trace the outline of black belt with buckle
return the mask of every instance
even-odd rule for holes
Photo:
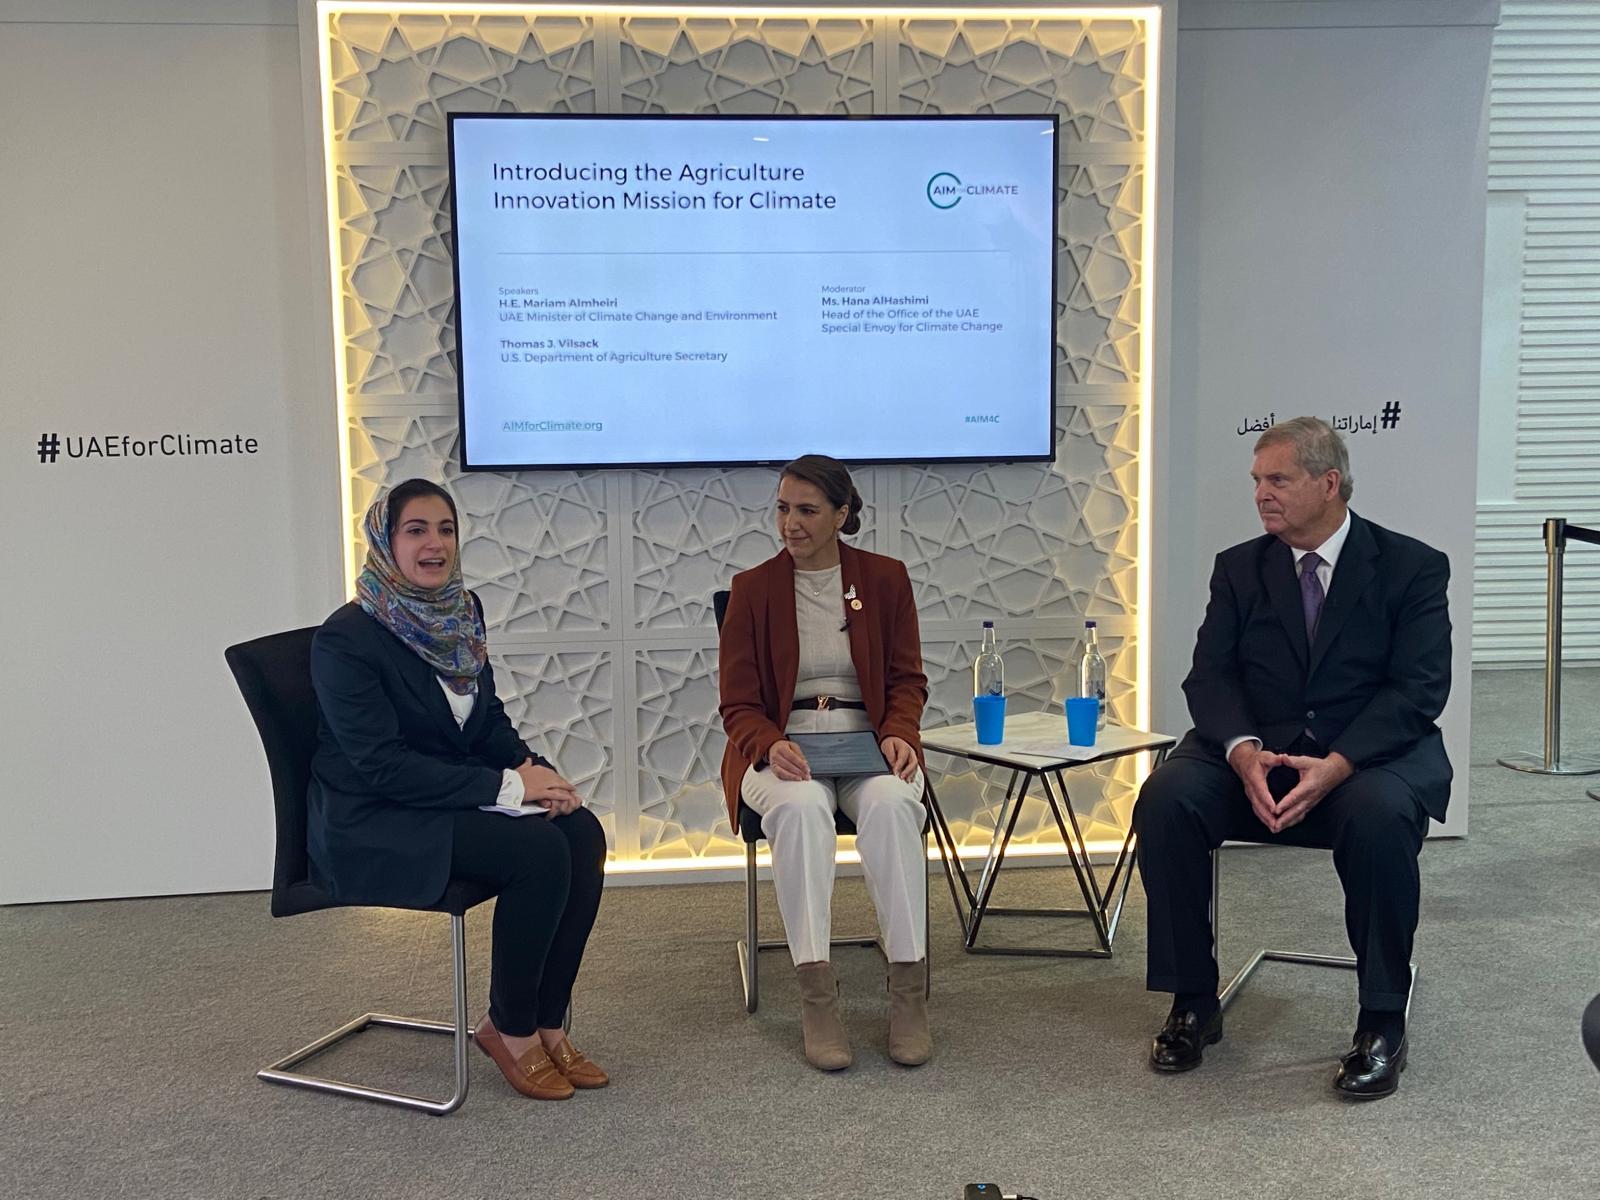
[[[791,710],[808,710],[825,711],[841,709],[865,710],[866,706],[863,701],[847,700],[825,695],[795,700],[791,706]]]

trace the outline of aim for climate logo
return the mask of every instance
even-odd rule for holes
[[[1019,186],[1013,183],[963,183],[959,177],[950,172],[938,172],[930,178],[926,186],[926,194],[929,201],[935,208],[945,210],[953,208],[965,197],[1004,196],[1015,196],[1019,194]]]

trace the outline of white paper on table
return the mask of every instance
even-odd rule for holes
[[[503,814],[508,816],[519,817],[537,814],[544,814],[550,812],[548,808],[536,805],[525,805],[514,807],[508,806],[491,805],[487,806],[479,806],[480,811]]]
[[[1106,746],[1083,746],[1073,745],[1067,742],[1034,741],[1017,743],[1006,748],[1015,752],[1032,756],[1079,761],[1086,761],[1106,752]]]

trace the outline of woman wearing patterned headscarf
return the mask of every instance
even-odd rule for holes
[[[574,981],[602,893],[605,832],[568,781],[523,742],[499,701],[487,656],[481,603],[464,586],[459,568],[456,508],[448,493],[431,482],[413,478],[373,502],[364,519],[368,552],[354,600],[330,615],[313,640],[311,669],[319,710],[319,737],[308,794],[307,840],[313,880],[343,903],[427,907],[456,879],[487,886],[496,892],[489,1011],[473,1035],[519,1092],[536,1099],[566,1099],[577,1088],[605,1087],[607,1074],[573,1047],[562,1029]],[[525,804],[548,810],[548,816],[482,810],[488,807],[521,809]]]

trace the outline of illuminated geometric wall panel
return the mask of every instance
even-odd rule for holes
[[[1058,170],[1057,345],[1058,382],[1062,384],[1118,384],[1138,381],[1140,356],[1141,267],[1143,170],[1137,163],[1062,163]]]
[[[1049,711],[1065,721],[1063,701],[1075,692],[1082,631],[1062,624],[1057,637],[1016,630],[1006,622],[997,626],[1008,695],[1008,713]],[[932,763],[941,773],[937,782],[942,807],[960,844],[986,845],[1005,790],[1008,771],[959,769],[965,764],[941,756]],[[949,641],[935,640],[924,633],[924,663],[930,689],[926,723],[932,725],[970,719],[972,698],[971,663],[979,648],[978,636]],[[1132,797],[1129,771],[1097,767],[1093,773],[1077,770],[1067,775],[1076,810],[1087,837],[1116,840],[1125,830]],[[1133,721],[1133,656],[1126,637],[1102,631],[1098,643],[1107,662],[1107,688],[1112,720]],[[1014,840],[1052,843],[1058,840],[1049,810],[1042,805],[1026,807],[1018,823]]]
[[[771,471],[747,469],[462,474],[457,465],[452,282],[444,117],[449,112],[756,114],[1058,113],[1061,119],[1056,266],[1057,461],[1047,464],[862,468],[856,476],[867,507],[856,546],[902,557],[913,576],[933,693],[928,722],[966,717],[979,620],[998,620],[1016,706],[1059,705],[1074,674],[1083,617],[1099,619],[1115,713],[1130,721],[1136,708],[1142,321],[1147,231],[1148,28],[1143,10],[1117,17],[978,15],[849,10],[774,15],[502,8],[438,13],[419,7],[344,12],[331,5],[323,31],[339,389],[348,449],[352,570],[360,564],[360,519],[375,490],[416,474],[444,481],[462,506],[463,572],[484,600],[503,699],[528,737],[578,781],[605,823],[617,866],[725,863],[743,852],[723,814],[712,592],[773,553]],[[1120,839],[1132,797],[1126,766],[1074,794],[1091,838]],[[980,842],[998,797],[971,772],[940,784],[961,839]],[[1019,838],[1052,844],[1042,811],[1024,813]]]
[[[820,17],[681,16],[626,16],[618,22],[619,112],[824,115],[874,112],[874,20]]]
[[[1018,634],[1015,624],[997,622],[997,638],[1004,662],[1009,712],[1061,711],[1064,700],[1076,692],[1082,628],[1063,627],[1057,636]],[[924,663],[929,682],[928,716],[930,725],[971,719],[972,697],[971,664],[979,649],[980,631],[975,628],[970,637],[946,640],[924,636]],[[1098,644],[1107,664],[1109,715],[1117,721],[1131,722],[1134,684],[1131,640],[1123,634],[1099,631]]]
[[[633,689],[631,697],[637,761],[637,853],[641,859],[717,857],[743,852],[728,823],[720,780],[720,766],[725,741],[719,718],[715,644],[689,648],[636,648],[633,653]]]
[[[556,634],[583,637],[613,629],[612,601],[615,588],[609,553],[612,542],[604,479],[592,473],[461,473],[457,451],[457,421],[453,410],[447,414],[412,411],[351,417],[350,454],[357,555],[366,553],[359,525],[376,492],[414,476],[435,479],[449,488],[459,508],[462,568],[470,587],[480,595],[496,649],[516,635]]]
[[[598,112],[595,16],[518,13],[510,9],[476,14],[337,12],[330,14],[328,38],[332,137],[336,143],[371,145],[389,143],[435,146],[444,140],[448,111]]]
[[[901,483],[900,535],[892,552],[906,563],[916,586],[920,619],[975,622],[987,619],[1106,617],[1133,613],[1136,564],[1131,487],[1136,466],[1137,419],[1125,405],[1064,408],[1058,414],[1056,463],[904,468]]]
[[[1060,113],[1063,139],[1068,142],[1125,144],[1143,139],[1145,87],[1145,29],[1142,21],[1099,19],[1092,20],[959,18],[933,19],[917,17],[898,21],[901,43],[895,60],[898,92],[893,112],[963,114]]]
[[[776,549],[773,530],[774,474],[765,468],[703,471],[666,470],[629,473],[630,558],[625,569],[632,586],[629,602],[635,631],[714,630],[713,591],[727,588],[733,575],[770,558]],[[850,539],[852,546],[876,551],[872,468],[852,473],[865,504],[861,531]]]
[[[449,239],[447,171],[442,159],[423,162],[344,163],[337,168],[336,184],[340,218],[346,370],[351,390],[378,398],[405,395],[454,398],[456,384],[451,355],[454,349],[452,260]]]
[[[497,689],[509,716],[533,750],[557,763],[563,775],[580,789],[588,806],[602,821],[612,842],[616,837],[616,754],[619,746],[615,663],[609,646],[548,652],[534,650],[494,651],[491,656],[496,675]]]

